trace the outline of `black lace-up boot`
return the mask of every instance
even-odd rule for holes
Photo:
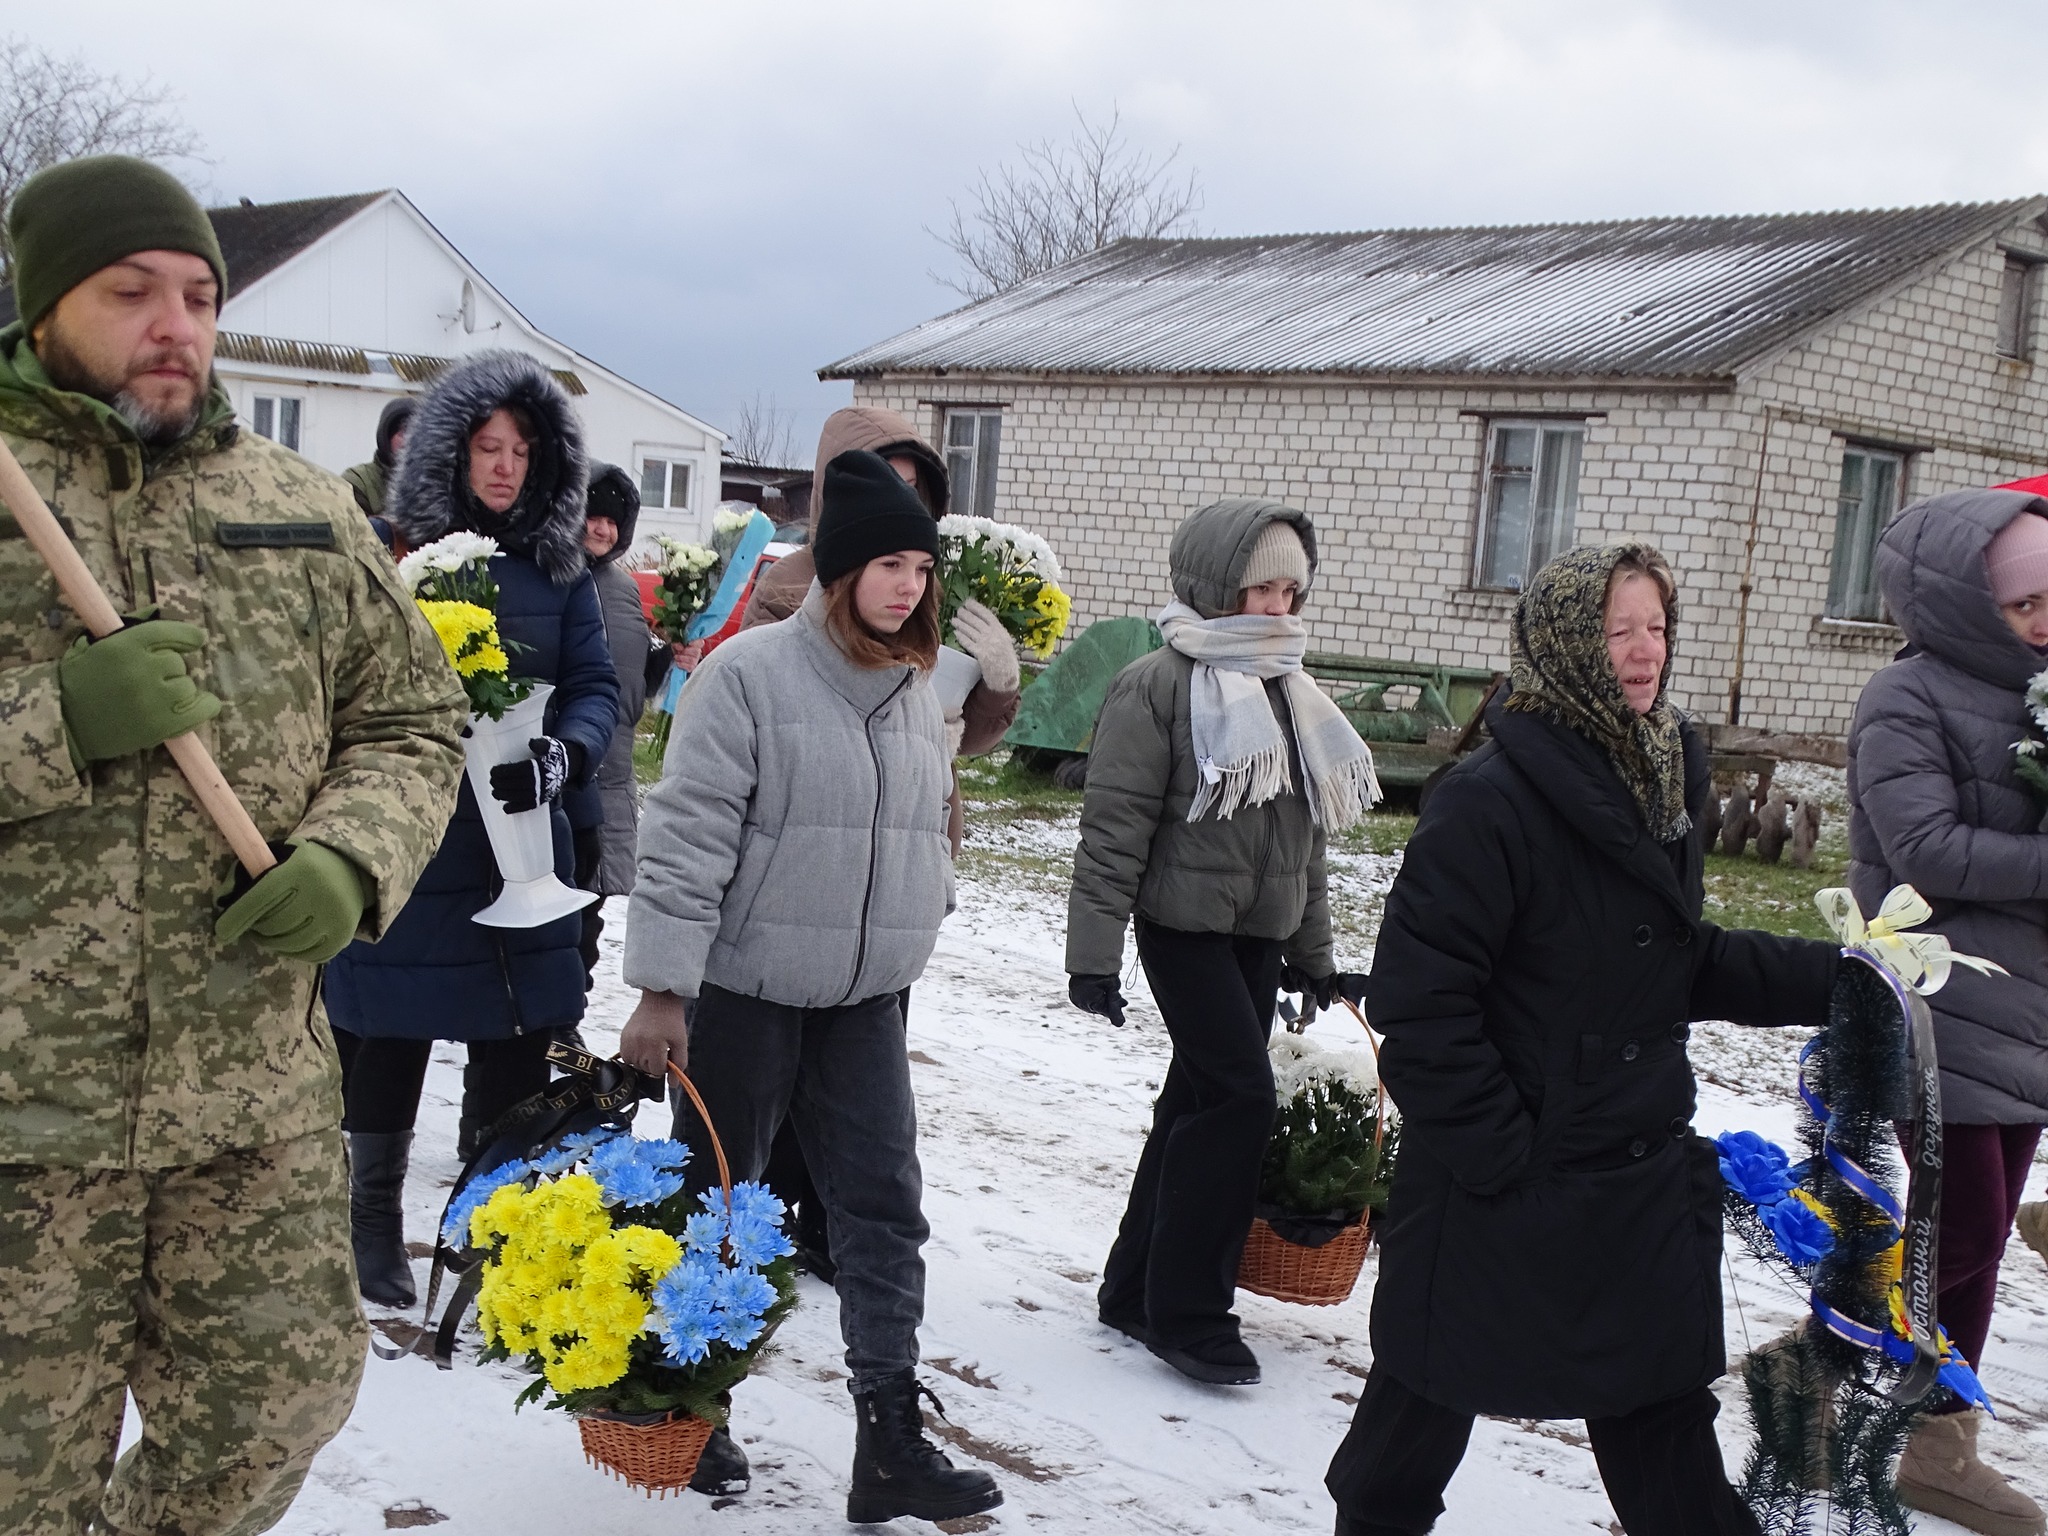
[[[927,1437],[919,1398],[928,1398],[943,1419],[944,1411],[935,1395],[908,1370],[853,1391],[857,1420],[857,1436],[847,1514],[850,1524],[880,1523],[904,1515],[935,1521],[957,1518],[995,1508],[1003,1502],[1001,1491],[986,1472],[956,1468]]]

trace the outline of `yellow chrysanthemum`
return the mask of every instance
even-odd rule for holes
[[[424,600],[418,605],[434,630],[450,662],[465,676],[492,669],[478,664],[475,659],[495,652],[499,659],[497,670],[504,670],[504,657],[491,610],[472,603],[452,600]]]

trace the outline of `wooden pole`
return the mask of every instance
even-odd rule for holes
[[[122,629],[122,618],[5,443],[0,440],[0,498],[10,507],[23,533],[56,578],[60,590],[95,639]],[[173,737],[164,743],[204,809],[225,837],[236,857],[251,876],[260,876],[278,863],[262,835],[198,736],[189,732]]]

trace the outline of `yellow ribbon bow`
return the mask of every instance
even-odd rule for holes
[[[1931,919],[1931,908],[1912,886],[1900,883],[1885,898],[1877,915],[1866,923],[1852,892],[1846,888],[1827,888],[1816,893],[1815,902],[1825,921],[1845,946],[1868,955],[1913,989],[1927,996],[1939,991],[1949,978],[1952,966],[1959,964],[1985,974],[2009,975],[2004,968],[1989,960],[1953,952],[1944,935],[1906,932]]]

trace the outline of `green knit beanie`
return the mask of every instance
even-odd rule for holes
[[[181,182],[160,167],[126,155],[96,155],[68,160],[41,171],[23,185],[8,210],[8,231],[13,250],[15,299],[21,320],[31,330],[67,292],[96,272],[136,252],[162,249],[189,253],[208,261],[220,285],[217,305],[227,297],[227,272],[216,234],[203,208]]]

